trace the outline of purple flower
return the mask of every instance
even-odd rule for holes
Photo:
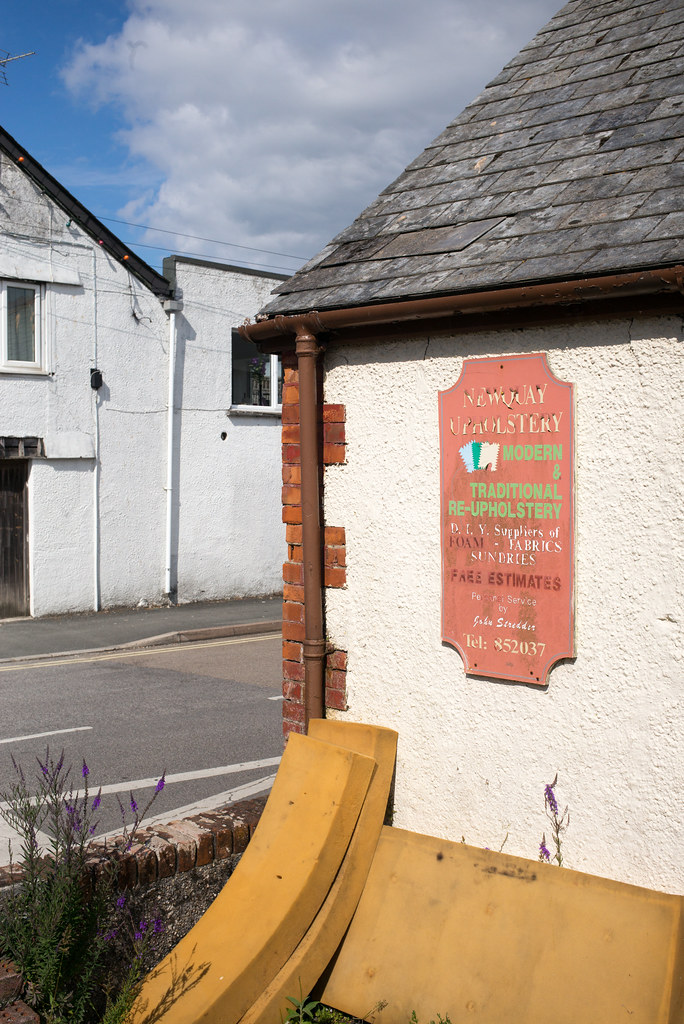
[[[101,787],[94,799],[93,798],[92,809],[93,811],[97,809],[100,805],[101,801]]]
[[[141,920],[138,927],[138,930],[142,933],[146,932],[148,925],[146,921],[145,920]]]
[[[550,861],[551,856],[550,852],[546,846],[545,841],[545,834],[540,842],[539,849],[539,859],[548,862]]]
[[[83,760],[82,771],[82,777],[85,778],[89,775],[89,769],[85,761],[86,760]]]
[[[156,918],[153,923],[153,933],[158,934],[163,932],[163,926],[162,922],[160,918]]]
[[[131,792],[130,797],[130,808],[133,813],[137,812],[138,806]]]
[[[162,791],[164,787],[165,783],[165,774],[164,772],[159,780],[156,785],[155,792],[158,793]]]
[[[126,896],[123,894],[119,896],[116,902],[118,907],[122,909],[125,904],[126,900]]]
[[[555,784],[555,779],[554,783],[546,785],[544,790],[546,802],[552,814],[557,815],[558,813],[558,807],[553,788]]]

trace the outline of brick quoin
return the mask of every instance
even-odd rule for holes
[[[299,439],[299,392],[296,359],[292,354],[283,357],[284,384],[282,398],[282,483],[283,520],[286,525],[287,559],[283,566],[283,731],[285,739],[293,731],[303,732],[305,728],[303,639],[304,635],[301,493],[301,465]],[[322,466],[343,464],[346,460],[345,406],[341,404],[323,404],[320,416],[322,440],[321,453]],[[340,588],[346,585],[346,536],[343,526],[324,526],[323,561],[326,587]],[[325,670],[325,704],[329,709],[346,710],[346,676],[347,656],[345,651],[333,650],[326,655]]]

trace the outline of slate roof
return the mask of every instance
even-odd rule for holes
[[[281,294],[264,309],[267,314],[321,310],[662,267],[684,261],[684,0],[571,0],[412,164],[345,230],[276,291]]]

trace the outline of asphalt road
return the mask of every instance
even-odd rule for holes
[[[152,796],[157,781],[165,771],[166,781],[148,815],[168,821],[193,806],[217,806],[232,799],[267,791],[282,750],[281,709],[281,635],[277,633],[104,654],[95,653],[27,663],[0,665],[0,706],[12,712],[0,718],[0,793],[7,793],[14,780],[13,755],[30,779],[39,771],[36,758],[45,756],[47,744],[56,759],[63,749],[76,787],[82,787],[81,768],[85,758],[91,795],[103,786],[102,803],[98,810],[96,835],[118,828],[122,820],[117,797],[129,811],[131,789],[139,808]],[[1,841],[5,823],[0,822],[0,863],[7,863],[7,844]]]

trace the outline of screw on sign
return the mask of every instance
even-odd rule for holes
[[[553,663],[574,655],[574,416],[573,385],[555,378],[544,354],[464,360],[461,376],[452,387],[439,393],[441,479],[442,603],[442,639],[460,651],[467,674],[545,685]]]

